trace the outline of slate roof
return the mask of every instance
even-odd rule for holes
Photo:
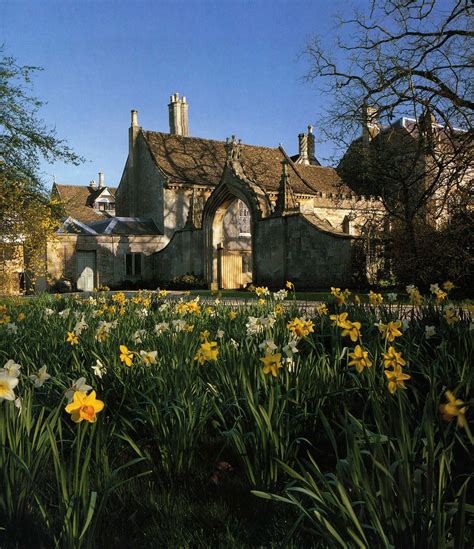
[[[93,202],[101,193],[103,189],[92,189],[88,186],[76,185],[66,185],[55,183],[53,186],[53,193],[55,188],[63,204],[66,216],[74,218],[83,223],[89,223],[95,221],[101,220],[108,217],[106,213],[95,210],[92,206]],[[116,188],[106,186],[107,190],[115,196]]]
[[[58,232],[61,233],[90,235],[94,236],[101,235],[120,235],[124,236],[129,235],[160,235],[162,234],[157,227],[154,221],[150,218],[126,217],[112,217],[88,223],[84,223],[72,217],[68,218]]]
[[[199,138],[181,136],[159,132],[143,131],[143,135],[156,165],[162,170],[170,183],[184,183],[194,185],[202,185],[217,186],[220,181],[226,161],[225,142]],[[335,170],[329,167],[295,165],[290,158],[281,147],[274,148],[241,144],[241,161],[244,173],[267,191],[277,193],[282,171],[282,161],[286,160],[291,168],[288,171],[292,188],[297,194],[317,194],[321,192],[340,193],[340,180]]]

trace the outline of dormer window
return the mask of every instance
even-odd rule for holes
[[[97,201],[95,204],[95,208],[99,210],[100,211],[106,211],[115,210],[115,202]]]

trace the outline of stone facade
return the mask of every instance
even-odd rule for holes
[[[261,147],[244,144],[232,137],[225,142],[189,137],[188,102],[174,93],[169,102],[170,133],[146,131],[139,126],[137,111],[132,111],[129,132],[129,152],[118,189],[113,192],[117,225],[86,221],[72,215],[58,245],[53,243],[48,251],[51,275],[56,278],[67,277],[84,285],[80,272],[94,272],[94,284],[119,285],[128,281],[165,285],[175,278],[192,273],[213,288],[240,288],[250,283],[281,287],[288,278],[301,287],[311,288],[350,284],[353,273],[353,250],[365,221],[379,210],[379,203],[358,197],[341,181],[333,168],[321,166],[315,155],[315,139],[312,127],[298,137],[299,153],[291,158],[282,147]],[[131,274],[135,259],[126,254],[143,254],[138,274]],[[83,268],[88,256],[91,264]]]

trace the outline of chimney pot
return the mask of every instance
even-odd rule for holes
[[[137,115],[138,111],[136,110],[131,110],[131,126],[133,127],[137,127],[138,125],[138,120]]]
[[[103,172],[99,172],[98,177],[99,175],[99,182],[98,186],[99,188],[103,188],[105,186],[104,183],[104,174]]]

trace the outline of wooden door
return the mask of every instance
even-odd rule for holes
[[[95,286],[96,272],[96,251],[76,251],[77,271],[77,289],[84,291],[92,291]]]
[[[219,276],[219,289],[237,289],[243,287],[242,259],[242,255],[230,254],[226,253],[221,249],[219,254],[220,266],[218,270]]]

